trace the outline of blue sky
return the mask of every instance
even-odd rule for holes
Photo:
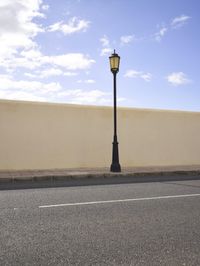
[[[55,102],[94,105],[112,105],[112,74],[109,69],[109,57],[114,48],[121,58],[120,68],[117,78],[118,106],[132,107],[200,111],[200,57],[199,53],[200,41],[199,31],[200,19],[200,0],[194,0],[55,0],[0,0],[0,99],[7,99]]]

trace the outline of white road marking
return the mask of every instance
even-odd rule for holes
[[[152,200],[163,199],[180,198],[192,197],[196,197],[200,196],[200,194],[188,194],[184,195],[180,195],[164,196],[152,197],[142,198],[124,199],[115,200],[99,201],[87,202],[69,203],[57,204],[51,205],[47,205],[37,206],[40,208],[46,208],[61,207],[74,206],[87,205],[102,204],[111,203],[128,202],[141,201]]]

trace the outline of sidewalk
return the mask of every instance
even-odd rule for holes
[[[10,183],[24,181],[51,181],[62,180],[66,181],[76,179],[74,180],[82,179],[80,180],[86,179],[105,178],[103,179],[110,178],[126,178],[130,177],[138,182],[140,181],[143,182],[150,177],[153,179],[157,179],[158,177],[161,179],[167,179],[163,177],[172,176],[184,176],[186,180],[186,178],[190,176],[199,176],[200,180],[200,165],[193,165],[189,166],[182,166],[160,167],[144,167],[122,168],[122,172],[118,173],[114,173],[110,172],[109,168],[83,169],[85,168],[75,169],[65,169],[43,170],[24,170],[18,171],[0,171],[0,183]]]

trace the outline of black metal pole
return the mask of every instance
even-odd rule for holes
[[[113,72],[114,96],[114,133],[113,142],[112,159],[112,163],[110,169],[111,172],[121,172],[121,167],[119,163],[119,154],[118,149],[117,132],[117,103],[116,86],[116,78],[117,72]]]

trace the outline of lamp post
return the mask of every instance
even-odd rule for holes
[[[119,163],[119,154],[118,150],[117,131],[117,109],[116,90],[116,76],[119,70],[120,59],[119,55],[115,53],[115,49],[114,52],[109,58],[110,62],[110,67],[111,71],[113,74],[114,96],[114,132],[112,152],[112,163],[110,169],[111,172],[121,172],[121,167]]]

